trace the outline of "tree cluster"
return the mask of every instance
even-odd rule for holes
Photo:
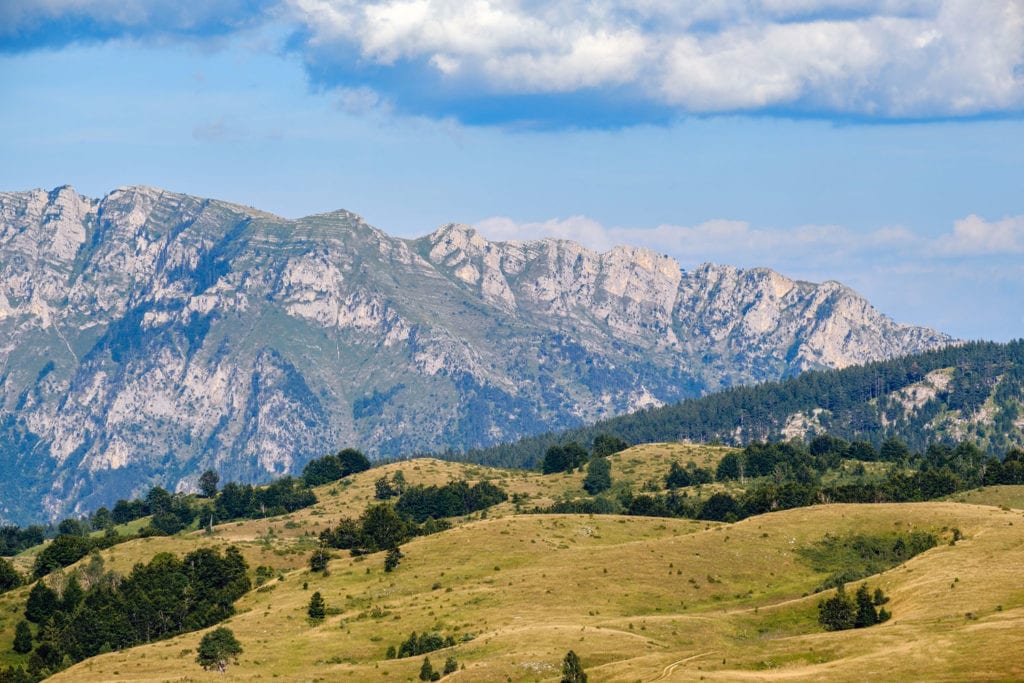
[[[41,580],[34,585],[26,603],[25,620],[39,625],[38,643],[29,657],[29,672],[36,676],[46,676],[70,664],[106,651],[122,649],[210,626],[234,614],[233,602],[251,588],[246,561],[233,545],[223,553],[207,548],[193,551],[181,559],[168,553],[158,553],[147,564],[137,563],[129,575],[122,578],[109,573],[92,579],[88,589],[83,589],[74,574],[59,593]]]
[[[464,515],[493,506],[508,499],[507,493],[501,488],[487,481],[481,481],[471,486],[467,482],[460,480],[440,486],[429,486],[417,485],[408,487],[403,491],[395,505],[397,512],[420,524],[428,519],[439,519]]]
[[[399,645],[393,656],[400,658],[422,655],[447,647],[454,646],[456,641],[453,635],[443,636],[436,632],[426,632],[418,634],[414,631]]]
[[[318,501],[315,495],[302,480],[287,476],[279,479],[263,487],[255,487],[250,484],[230,482],[223,487],[214,502],[214,512],[219,522],[234,519],[254,519],[285,514],[314,505]]]
[[[834,631],[869,627],[887,620],[892,616],[882,606],[889,600],[878,587],[872,596],[866,583],[860,586],[852,598],[845,592],[844,585],[838,585],[835,596],[818,602],[818,621],[827,631]]]
[[[350,475],[370,469],[371,463],[363,453],[353,448],[346,448],[335,454],[330,454],[311,461],[303,468],[302,479],[308,487],[317,486],[339,480]]]
[[[325,529],[320,536],[322,546],[350,550],[353,555],[357,555],[388,550],[396,548],[415,536],[443,530],[450,527],[446,522],[430,520],[421,527],[399,514],[391,505],[384,503],[370,504],[358,519],[348,518],[341,519],[336,527]]]

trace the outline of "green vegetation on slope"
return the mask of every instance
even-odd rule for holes
[[[536,468],[549,447],[573,442],[589,443],[603,433],[634,443],[685,441],[704,443],[716,441],[740,445],[756,440],[776,440],[785,437],[794,417],[804,420],[812,433],[826,433],[852,441],[866,441],[878,449],[887,438],[896,437],[918,452],[937,440],[952,443],[968,437],[989,454],[1000,454],[1012,447],[1024,445],[1019,416],[1024,414],[1024,339],[1008,343],[974,342],[881,362],[827,371],[808,371],[781,381],[732,388],[710,395],[603,421],[591,426],[535,436],[488,448],[446,453],[441,457],[502,467]],[[937,371],[945,371],[931,384],[914,389]]]

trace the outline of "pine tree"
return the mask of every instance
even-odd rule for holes
[[[38,624],[46,621],[58,607],[58,595],[41,581],[37,581],[31,590],[28,597],[25,610],[25,617],[27,620]]]
[[[818,621],[826,630],[833,631],[849,629],[854,627],[855,617],[853,601],[845,593],[844,587],[840,585],[837,590],[836,595],[831,598],[819,602],[818,606],[819,614]]]
[[[419,673],[419,679],[422,681],[429,681],[434,680],[435,672],[429,659],[429,657],[425,657]]]
[[[326,607],[325,602],[320,592],[316,591],[312,596],[307,610],[309,618],[318,621],[324,619],[326,615]]]
[[[17,623],[13,644],[13,648],[16,653],[25,654],[32,650],[32,635],[31,630],[27,621],[22,620]]]
[[[590,495],[595,495],[604,491],[611,487],[612,482],[610,473],[611,467],[609,460],[606,457],[600,456],[592,459],[588,465],[587,471],[587,475],[584,480],[582,486]]]
[[[385,557],[384,568],[385,572],[390,572],[397,568],[402,557],[404,556],[397,546],[389,549]]]
[[[561,683],[587,683],[587,675],[584,671],[580,659],[571,649],[566,655],[563,661]]]
[[[875,609],[872,598],[868,590],[867,584],[863,583],[858,589],[855,596],[856,612],[854,623],[854,628],[863,628],[872,626],[878,622],[878,614]]]
[[[314,550],[310,558],[310,569],[314,572],[324,572],[327,568],[330,556],[322,544],[315,550]]]

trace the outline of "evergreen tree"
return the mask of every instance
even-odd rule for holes
[[[16,627],[13,645],[14,652],[21,654],[25,654],[31,651],[33,646],[32,639],[32,634],[28,622],[24,620],[20,620]]]
[[[72,575],[68,581],[62,593],[59,605],[59,609],[68,614],[73,613],[75,609],[82,601],[85,594],[78,580],[76,575]]]
[[[437,675],[433,668],[432,664],[430,662],[429,657],[425,657],[419,673],[419,679],[422,681],[427,681],[438,680],[440,676],[434,677]]]
[[[309,618],[318,621],[324,619],[326,615],[326,607],[325,602],[320,592],[316,591],[311,597],[307,610]]]
[[[685,469],[680,466],[678,462],[672,461],[669,472],[665,478],[665,482],[666,488],[681,488],[691,485],[691,480],[689,475]]]
[[[878,623],[878,614],[875,609],[872,597],[869,593],[868,588],[866,583],[860,585],[855,595],[856,612],[854,623],[854,628],[863,628],[872,626]]]
[[[327,569],[330,556],[326,550],[322,543],[311,555],[310,560],[310,569],[314,572],[322,572]]]
[[[21,585],[22,581],[22,577],[10,562],[0,556],[0,593],[6,592]]]
[[[584,480],[582,486],[590,495],[595,495],[604,491],[610,488],[612,482],[610,473],[611,469],[611,465],[608,459],[602,456],[599,456],[592,459],[588,465],[587,471],[587,475]]]
[[[384,568],[385,572],[391,572],[398,566],[403,555],[398,547],[392,547],[387,552],[385,559]]]
[[[25,610],[25,617],[28,621],[39,624],[43,623],[51,616],[58,606],[58,595],[41,581],[37,581],[29,593]]]
[[[205,670],[215,666],[222,674],[225,670],[228,661],[237,661],[238,655],[242,653],[243,649],[231,630],[225,627],[219,627],[204,635],[198,647],[196,660]]]
[[[563,659],[561,683],[587,683],[587,675],[584,671],[579,657],[571,649]]]
[[[458,664],[456,658],[452,656],[446,658],[444,667],[443,671],[443,675],[447,675],[455,672],[458,668]]]
[[[837,589],[836,595],[831,598],[819,602],[818,606],[819,614],[818,621],[826,630],[833,631],[849,629],[854,627],[855,621],[855,615],[854,604],[846,594],[842,584]]]
[[[624,440],[616,436],[607,434],[599,434],[593,439],[592,452],[595,457],[608,456],[629,448],[630,444]]]

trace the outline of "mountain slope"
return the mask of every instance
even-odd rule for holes
[[[489,243],[469,228],[452,224],[416,241],[392,238],[344,210],[290,221],[238,205],[142,187],[121,188],[98,200],[62,189],[0,194],[0,463],[8,475],[0,485],[1,517],[16,521],[39,515],[32,501],[41,497],[50,516],[91,508],[158,483],[173,489],[190,487],[201,470],[213,466],[227,479],[255,479],[300,469],[307,460],[350,443],[377,455],[477,446],[665,403],[740,383],[776,378],[814,367],[835,367],[932,348],[949,342],[941,333],[893,323],[843,285],[794,282],[774,272],[706,265],[687,273],[668,257],[622,246],[600,255],[571,242]]]
[[[780,381],[733,388],[704,397],[612,418],[592,425],[527,437],[515,442],[458,453],[446,453],[444,457],[503,467],[536,467],[549,446],[575,441],[589,445],[598,434],[613,434],[630,442],[669,441],[721,442],[740,446],[755,440],[812,439],[817,433],[870,442],[877,447],[888,437],[897,437],[919,453],[932,443],[970,441],[992,455],[1002,457],[1008,449],[1024,447],[1024,339],[1008,343],[972,342],[894,359],[836,370],[809,371]]]

